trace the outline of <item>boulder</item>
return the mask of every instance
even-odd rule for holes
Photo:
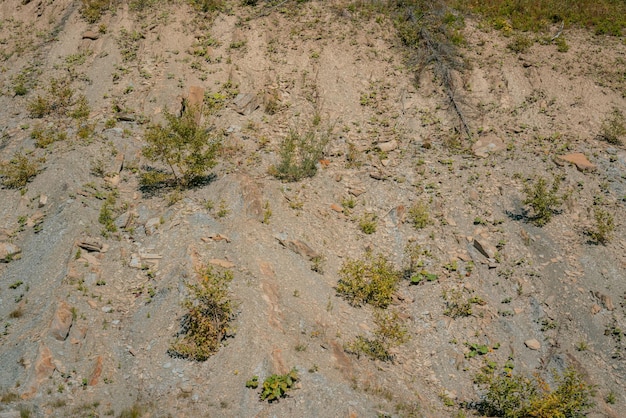
[[[62,301],[59,304],[52,320],[50,327],[50,334],[56,339],[60,341],[64,341],[68,335],[73,322],[73,315],[70,306],[66,302]]]

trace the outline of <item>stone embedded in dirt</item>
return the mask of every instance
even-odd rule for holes
[[[533,350],[539,350],[541,347],[541,345],[539,341],[535,339],[529,339],[525,341],[524,342],[525,346],[530,349]]]
[[[473,242],[473,246],[483,255],[489,259],[494,259],[497,251],[497,249],[493,246],[484,240],[480,240],[480,241],[475,238],[474,238]]]
[[[586,157],[583,153],[572,153],[570,154],[557,156],[556,162],[563,161],[568,162],[576,165],[577,169],[582,172],[589,171],[593,171],[596,169],[596,165],[591,163]]]
[[[389,152],[394,150],[398,148],[398,143],[395,139],[390,141],[386,142],[379,143],[376,145],[379,150],[383,152]]]
[[[591,312],[593,316],[594,315],[600,312],[602,308],[597,304],[593,304],[591,308]]]
[[[278,239],[281,245],[306,258],[309,260],[312,260],[321,256],[318,252],[314,250],[306,243],[302,241],[298,240],[284,240]]]
[[[39,198],[38,207],[40,208],[46,205],[48,200],[48,198],[47,196],[42,194]]]
[[[99,39],[100,35],[98,32],[88,30],[82,33],[82,39],[96,40]]]
[[[84,240],[78,242],[77,245],[79,247],[90,252],[99,252],[103,249],[103,245],[100,243],[94,240]]]
[[[218,233],[212,233],[214,234],[210,234],[206,237],[202,237],[201,239],[203,242],[216,241],[225,241],[228,243],[232,242],[231,241],[229,237],[225,235]]]
[[[53,373],[56,368],[54,364],[52,354],[49,348],[44,345],[40,346],[39,355],[36,361],[34,366],[35,370],[35,379],[38,385],[39,384],[49,377]]]
[[[147,235],[149,236],[155,234],[161,222],[160,218],[150,218],[144,225],[145,230]]]
[[[9,262],[17,258],[21,253],[21,249],[17,246],[13,244],[5,242],[1,242],[0,245],[0,262]]]
[[[260,106],[259,101],[256,95],[251,93],[240,93],[233,99],[234,110],[243,115],[249,115],[253,112]]]
[[[343,212],[343,208],[339,205],[335,203],[334,203],[330,205],[330,207],[331,209],[336,212],[341,213]]]
[[[163,258],[164,257],[160,254],[148,253],[139,253],[139,257],[144,260],[159,260]]]
[[[102,372],[103,366],[103,359],[101,355],[99,355],[96,360],[96,363],[88,381],[88,385],[90,386],[94,386],[97,384]]]
[[[57,308],[50,326],[50,335],[54,337],[57,341],[64,341],[68,335],[73,322],[73,316],[72,311],[69,305],[64,301],[62,301]]]
[[[604,307],[606,309],[609,311],[613,311],[615,308],[611,297],[598,291],[596,291],[592,293],[596,298],[600,300],[601,303]]]
[[[235,265],[235,264],[227,260],[221,259],[211,259],[210,258],[209,263],[210,264],[221,267],[227,269],[231,269],[236,266]]]
[[[477,156],[483,158],[487,157],[490,154],[499,152],[506,149],[506,147],[504,143],[501,139],[494,135],[489,135],[484,137],[477,140],[472,146],[472,152]]]

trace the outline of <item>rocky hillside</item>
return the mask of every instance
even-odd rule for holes
[[[512,34],[494,29],[473,17],[451,14],[457,38],[452,51],[460,64],[441,73],[441,48],[406,49],[389,14],[365,1],[229,2],[219,11],[205,13],[182,2],[110,2],[111,9],[94,15],[77,1],[36,2],[7,0],[0,3],[0,158],[3,162],[0,195],[0,417],[27,416],[264,417],[477,416],[496,413],[484,408],[486,376],[539,376],[554,390],[569,372],[580,378],[580,387],[595,387],[594,406],[581,410],[590,417],[618,417],[626,402],[626,156],[623,115],[626,111],[626,41],[556,24],[543,35]],[[201,136],[220,143],[212,169],[189,183],[175,182],[165,161],[146,158],[147,133],[193,111]],[[228,323],[218,333],[218,351],[197,362],[174,345],[190,333],[195,288],[213,279],[225,286]],[[296,370],[297,378],[278,401],[262,400],[264,379]],[[356,289],[362,277],[382,284]],[[307,154],[312,165],[297,165]]]

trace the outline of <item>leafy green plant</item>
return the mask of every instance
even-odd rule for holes
[[[375,311],[374,322],[378,328],[374,331],[374,338],[372,339],[359,335],[356,339],[345,346],[346,351],[358,355],[356,356],[365,355],[373,359],[384,361],[392,361],[393,357],[389,350],[406,342],[409,338],[407,329],[401,322],[397,312],[388,312],[381,309]]]
[[[165,116],[168,125],[154,124],[147,129],[144,137],[147,143],[143,150],[143,155],[152,161],[158,161],[168,166],[176,184],[185,187],[190,186],[210,169],[216,165],[215,156],[220,144],[219,140],[211,136],[205,127],[197,124],[195,118],[195,112],[187,110],[180,118],[166,111]]]
[[[22,188],[40,172],[40,162],[43,160],[38,160],[30,157],[20,151],[16,153],[10,161],[0,163],[0,177],[2,177],[2,183],[5,187],[15,189]]]
[[[574,368],[568,368],[561,375],[553,371],[553,377],[557,388],[551,389],[547,382],[537,375],[532,378],[506,373],[501,375],[483,376],[480,381],[482,385],[486,386],[486,391],[477,408],[480,413],[488,416],[501,417],[584,417],[586,411],[594,406],[595,388],[585,382],[582,376]]]
[[[213,354],[217,352],[221,343],[231,332],[230,323],[234,316],[234,307],[229,295],[228,287],[233,278],[232,271],[227,271],[220,273],[216,272],[209,266],[201,271],[198,283],[186,285],[191,294],[182,304],[188,310],[181,322],[181,330],[176,339],[169,348],[168,353],[172,356],[198,361],[205,361]]]
[[[432,222],[429,215],[428,206],[422,202],[418,202],[411,206],[408,212],[409,219],[410,221],[416,229],[421,229],[427,226]]]
[[[604,244],[608,243],[612,238],[615,226],[613,215],[609,212],[601,208],[595,207],[594,210],[595,228],[589,232],[590,235],[593,240],[599,243]]]
[[[280,161],[277,166],[271,166],[269,170],[270,174],[283,181],[294,182],[308,177],[312,177],[316,174],[318,161],[323,157],[324,150],[329,140],[330,130],[321,133],[313,130],[310,130],[303,134],[300,133],[295,130],[291,130],[287,137],[283,140],[280,146]]]
[[[620,145],[623,143],[622,138],[626,136],[626,119],[620,109],[614,108],[609,116],[602,122],[600,137],[610,144],[616,145]]]
[[[401,275],[386,258],[382,254],[374,255],[370,252],[367,252],[364,258],[359,260],[353,260],[349,259],[344,263],[339,272],[340,278],[336,289],[338,294],[343,297],[353,306],[360,306],[366,303],[379,308],[385,308],[391,303],[392,297],[396,290]]]
[[[543,226],[548,223],[561,205],[565,198],[564,196],[559,196],[558,192],[561,180],[559,177],[555,177],[551,188],[548,189],[547,181],[542,177],[538,177],[533,184],[525,183],[523,190],[526,196],[523,203],[530,206],[533,210],[533,215],[529,218],[536,226]]]
[[[111,192],[107,197],[101,208],[98,219],[99,223],[103,225],[103,228],[101,232],[102,236],[108,237],[110,233],[117,232],[117,227],[114,221],[114,209],[116,201],[115,194]]]
[[[299,378],[296,368],[293,368],[289,373],[282,375],[273,374],[266,378],[263,383],[260,395],[260,400],[271,402],[276,401],[287,396],[287,392],[294,388],[295,384]]]

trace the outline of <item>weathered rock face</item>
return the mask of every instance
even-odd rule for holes
[[[484,137],[477,140],[472,146],[472,151],[476,156],[484,158],[491,154],[499,152],[505,150],[506,146],[501,139],[494,135],[489,135]]]
[[[73,322],[73,317],[72,312],[70,307],[67,303],[63,301],[58,306],[53,318],[52,322],[50,326],[50,335],[56,339],[56,340],[63,341],[67,338],[68,335]]]

